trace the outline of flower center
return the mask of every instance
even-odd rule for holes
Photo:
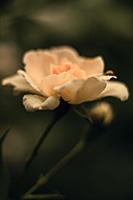
[[[67,64],[57,65],[52,65],[51,68],[51,74],[58,74],[69,71],[70,70],[74,67],[72,64],[66,63]]]

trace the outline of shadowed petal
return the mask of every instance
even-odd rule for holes
[[[73,104],[77,104],[89,101],[95,100],[100,93],[104,90],[106,86],[106,82],[98,78],[94,77],[91,77],[87,79],[80,88],[77,92],[74,99],[70,102]]]
[[[51,52],[55,55],[56,55],[58,60],[58,64],[62,62],[62,61],[66,59],[68,61],[73,62],[71,63],[75,63],[79,62],[77,60],[79,56],[78,52],[74,49],[72,47],[64,46],[60,46],[62,47],[53,48],[49,51]]]
[[[82,85],[83,85],[84,81],[85,80],[74,80],[68,83],[63,84],[65,85],[55,87],[54,89],[57,93],[58,94],[66,101],[70,103],[74,98],[77,92]]]
[[[39,110],[44,110],[49,109],[47,110],[52,110],[58,107],[60,103],[60,101],[58,97],[56,96],[52,96],[48,97],[45,101],[41,106],[40,108],[39,106]]]
[[[24,64],[26,64],[25,68],[26,72],[28,75],[35,83],[40,84],[41,80],[43,80],[45,76],[49,75],[50,73],[50,67],[51,63],[55,64],[56,60],[54,56],[55,55],[53,55],[46,51],[40,50],[36,51],[30,51],[25,54],[23,60]]]
[[[123,83],[115,81],[109,81],[108,80],[107,85],[106,87],[98,97],[99,98],[109,96],[117,97],[118,98],[122,101],[124,101],[128,99],[129,95],[129,93],[126,85]]]
[[[20,92],[24,92],[37,93],[37,92],[23,77],[17,74],[12,76],[11,76],[2,80],[2,84],[3,86],[10,85],[14,87],[14,90],[15,94],[19,94]]]
[[[100,57],[90,58],[84,58],[79,61],[79,65],[81,69],[83,69],[86,73],[87,76],[102,74],[104,70],[104,62],[102,58],[103,57],[98,56]]]
[[[24,105],[26,110],[31,112],[34,111],[38,110],[38,109],[42,104],[45,100],[47,98],[38,95],[34,95],[28,94],[30,95],[24,95],[23,99],[23,103]]]
[[[23,103],[26,109],[26,110],[30,112],[38,110],[46,110],[48,109],[52,110],[56,108],[59,104],[60,103],[59,98],[52,96],[51,96],[47,98],[43,97],[44,96],[34,95],[25,95],[23,98]]]

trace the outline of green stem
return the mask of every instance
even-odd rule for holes
[[[94,123],[90,115],[89,116],[89,112],[87,108],[85,108],[85,106],[81,104],[81,105],[76,106],[72,106],[72,107],[76,113],[87,120],[90,124],[91,125],[92,125],[93,127]]]
[[[57,111],[56,110],[55,116],[51,122],[46,128],[42,135],[40,137],[32,152],[31,152],[26,161],[25,167],[24,171],[27,171],[32,163],[32,162],[36,156],[41,146],[49,133],[53,127],[60,119],[62,117],[66,114],[69,108],[70,107],[66,104],[62,104],[60,107],[60,108],[57,113]]]
[[[47,136],[50,131],[56,123],[58,120],[58,118],[54,118],[52,121],[45,130],[43,134],[42,134],[37,142],[37,143],[34,148],[31,154],[28,156],[27,161],[25,167],[25,171],[29,168],[33,160],[36,156],[38,152],[39,149]]]
[[[50,169],[46,175],[42,175],[42,176],[38,178],[37,182],[31,187],[29,191],[28,191],[24,194],[24,198],[26,198],[26,196],[33,193],[39,188],[47,184],[50,179],[55,175],[56,175],[58,171],[64,167],[68,162],[72,160],[75,156],[81,152],[86,145],[86,139],[85,134],[80,140],[72,149],[72,150],[65,155],[54,167]]]

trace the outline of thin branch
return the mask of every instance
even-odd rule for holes
[[[36,156],[38,152],[38,151],[42,144],[45,139],[50,131],[56,123],[58,120],[57,118],[54,118],[52,121],[47,127],[43,133],[40,137],[38,141],[37,142],[37,143],[33,149],[33,150],[29,156],[28,155],[27,161],[25,166],[25,170],[27,170],[30,166],[33,160]]]
[[[33,149],[32,153],[30,153],[30,154],[26,160],[25,168],[24,171],[25,171],[29,168],[32,163],[33,159],[35,158],[38,152],[38,151],[43,143],[47,136],[50,131],[60,118],[64,116],[67,112],[69,108],[69,105],[65,103],[62,100],[60,107],[56,112],[55,110],[55,115],[53,120],[52,121],[47,127],[43,133],[40,137],[38,141],[37,142],[37,143]]]

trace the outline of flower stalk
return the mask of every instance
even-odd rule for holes
[[[58,120],[58,118],[54,118],[50,124],[48,126],[40,137],[35,147],[32,152],[28,157],[26,161],[25,170],[29,169],[29,168],[32,163],[32,162],[36,156],[38,152],[38,151],[40,148],[45,139],[50,131],[56,123]]]
[[[54,117],[50,123],[46,128],[42,134],[37,142],[37,143],[33,149],[33,150],[27,158],[26,161],[25,167],[25,171],[29,169],[29,168],[32,163],[32,162],[36,156],[41,146],[46,138],[50,132],[51,130],[60,119],[61,118],[67,113],[69,109],[69,105],[64,103],[63,101],[62,104],[61,104],[59,109],[57,109],[59,110],[55,112],[55,116]]]
[[[84,133],[79,141],[67,154],[52,168],[44,175],[40,176],[34,185],[24,194],[23,199],[26,199],[27,196],[34,193],[35,191],[41,187],[46,185],[52,177],[58,173],[58,171],[59,171],[74,158],[83,150],[87,143],[87,139],[88,131],[85,131],[85,135]]]

